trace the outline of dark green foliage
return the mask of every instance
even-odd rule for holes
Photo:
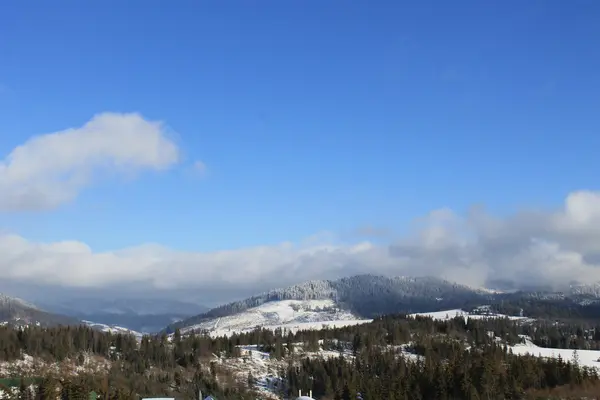
[[[312,389],[316,398],[339,399],[356,399],[359,392],[364,400],[397,399],[516,399],[527,397],[534,391],[549,390],[569,385],[577,387],[598,382],[597,370],[579,367],[575,361],[558,359],[545,360],[537,357],[517,357],[508,352],[505,346],[494,339],[487,332],[505,333],[508,338],[518,338],[518,333],[522,328],[509,320],[467,320],[457,318],[447,321],[435,321],[425,318],[409,319],[401,316],[381,318],[369,325],[319,332],[321,336],[347,341],[355,357],[342,357],[325,359],[305,358],[297,365],[290,365],[285,374],[289,395]],[[408,360],[397,345],[411,341],[411,345],[403,347],[413,353]],[[571,331],[576,327],[563,327],[565,331]],[[309,332],[299,334],[309,338]],[[464,342],[472,344],[465,347]]]
[[[546,360],[535,357],[518,357],[505,354],[500,346],[491,345],[472,351],[459,348],[448,354],[448,358],[436,356],[437,343],[432,342],[428,351],[428,359],[418,361],[410,361],[395,353],[374,348],[366,349],[354,360],[335,358],[325,360],[316,358],[303,360],[300,366],[291,367],[287,372],[289,394],[297,393],[299,389],[311,388],[316,398],[326,397],[335,399],[354,398],[361,392],[363,400],[390,399],[466,399],[470,398],[497,399],[514,399],[523,398],[527,391],[554,388],[564,385],[596,382],[598,377],[595,371],[587,368],[578,368],[570,363],[558,359]],[[574,375],[579,376],[579,383],[574,382]]]
[[[66,399],[84,399],[94,390],[102,399],[137,399],[145,395],[194,399],[199,389],[223,399],[253,398],[246,390],[238,385],[219,385],[219,363],[212,362],[215,354],[223,356],[239,356],[240,346],[254,345],[278,359],[289,358],[288,367],[278,371],[284,382],[282,390],[292,395],[311,389],[317,399],[355,399],[360,392],[363,399],[514,399],[526,397],[533,392],[548,391],[563,387],[581,388],[596,384],[598,377],[595,371],[577,366],[577,356],[570,360],[544,360],[539,358],[513,356],[506,346],[521,341],[520,335],[528,335],[541,346],[600,349],[600,327],[584,322],[559,324],[541,321],[520,324],[508,319],[467,319],[459,317],[440,322],[427,318],[410,318],[405,315],[391,315],[378,318],[369,324],[317,331],[295,332],[259,330],[226,338],[213,338],[203,335],[183,335],[177,330],[171,339],[164,335],[143,337],[140,342],[130,335],[104,333],[86,327],[26,328],[16,330],[8,327],[0,327],[0,361],[16,360],[23,353],[50,361],[69,359],[83,365],[88,355],[96,355],[112,360],[112,366],[106,375],[46,376],[39,383],[36,399],[54,398],[57,394]],[[304,343],[304,350],[311,351],[320,348],[339,352],[340,356],[327,359],[308,358],[296,353],[295,343]],[[21,398],[30,398],[26,387],[21,387]],[[249,373],[243,384],[253,383],[256,379]]]
[[[410,318],[404,315],[379,317],[369,324],[317,331],[303,331],[293,334],[260,330],[231,337],[238,344],[257,343],[262,350],[274,352],[280,345],[287,350],[294,343],[303,342],[305,350],[314,350],[315,344],[321,339],[323,350],[340,351],[340,357],[326,360],[304,358],[299,365],[291,365],[284,374],[289,396],[312,388],[316,398],[339,399],[356,398],[356,393],[362,393],[364,399],[486,399],[523,398],[527,393],[573,385],[578,386],[598,382],[595,370],[577,367],[575,360],[546,360],[535,357],[517,357],[512,355],[506,345],[521,342],[520,335],[529,335],[539,345],[570,348],[600,348],[599,336],[600,327],[585,323],[559,323],[536,321],[520,323],[506,319],[467,319],[459,317],[440,322],[424,317]],[[424,356],[424,360],[412,362],[399,355],[401,347],[414,356]],[[355,359],[345,357],[341,355],[355,355]]]
[[[85,326],[48,328],[32,327],[16,329],[0,326],[0,361],[14,361],[23,353],[51,363],[66,359],[72,360],[74,364],[85,364],[85,354],[100,356],[112,361],[112,366],[106,375],[81,373],[75,376],[61,376],[49,375],[36,380],[4,379],[4,386],[20,386],[20,398],[28,399],[34,394],[27,389],[32,382],[38,387],[34,397],[39,400],[50,399],[87,399],[93,390],[104,399],[137,399],[141,396],[161,396],[194,399],[198,391],[215,394],[217,398],[248,399],[246,390],[238,385],[223,387],[217,384],[216,375],[212,375],[205,366],[214,353],[228,352],[232,347],[226,339],[212,339],[205,337],[183,337],[177,335],[171,344],[165,336],[154,337],[146,336],[138,343],[135,337],[128,335],[103,333]]]

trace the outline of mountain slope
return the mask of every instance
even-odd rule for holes
[[[16,298],[0,294],[0,324],[17,325],[34,325],[43,326],[66,325],[76,325],[80,324],[80,320],[63,315],[46,312],[23,300]]]
[[[182,329],[182,333],[196,332],[200,331],[209,333],[213,336],[227,336],[231,334],[250,331],[258,326],[273,330],[279,328],[292,331],[296,330],[315,329],[324,326],[337,327],[372,321],[361,319],[347,311],[340,309],[333,300],[279,300],[265,303],[237,314],[206,320],[195,325],[188,326]]]
[[[127,334],[135,336],[141,338],[143,334],[124,327],[116,326],[111,326],[104,324],[100,323],[96,323],[92,321],[83,320],[82,323],[94,329],[104,332],[119,334]]]
[[[588,296],[594,298],[600,298],[600,283],[595,283],[593,284],[589,284],[585,285],[581,284],[577,285],[570,285],[569,290],[569,294],[572,296]]]
[[[371,275],[360,275],[333,281],[329,280],[311,281],[285,288],[273,290],[244,300],[231,303],[216,308],[204,313],[167,326],[168,332],[193,326],[203,326],[213,320],[238,314],[272,301],[296,300],[300,301],[315,300],[331,300],[332,305],[350,313],[356,318],[371,318],[377,315],[401,312],[412,312],[427,311],[465,307],[475,302],[484,300],[492,295],[489,291],[452,283],[438,278],[426,277],[419,278],[397,277],[393,278]]]

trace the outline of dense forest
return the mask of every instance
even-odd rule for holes
[[[85,356],[93,355],[102,357],[110,361],[110,366],[104,375],[80,370],[76,375],[53,371],[45,372],[35,398],[43,399],[56,390],[61,391],[63,399],[81,399],[81,393],[97,392],[102,398],[115,399],[137,399],[144,395],[154,397],[158,395],[171,396],[182,399],[192,399],[197,397],[198,390],[215,394],[218,398],[235,399],[252,399],[247,390],[234,382],[223,382],[223,375],[218,379],[219,371],[210,361],[214,352],[229,351],[233,354],[233,349],[228,340],[207,338],[198,336],[183,339],[177,334],[171,342],[165,335],[158,337],[145,336],[139,343],[133,335],[102,333],[86,326],[48,328],[30,327],[15,329],[8,327],[0,327],[0,361],[16,361],[26,354],[49,364],[70,359],[75,365],[83,363]],[[22,398],[31,394],[18,394]],[[28,377],[21,377],[26,383]]]
[[[533,321],[523,324],[507,319],[468,319],[457,317],[442,322],[423,317],[411,318],[404,315],[380,317],[370,324],[317,331],[305,331],[294,334],[261,330],[233,337],[236,343],[258,343],[274,357],[294,360],[282,374],[288,396],[311,387],[317,399],[356,399],[359,393],[363,399],[492,399],[537,397],[543,394],[545,399],[554,392],[558,397],[579,392],[600,396],[597,370],[580,366],[576,356],[568,360],[513,355],[509,347],[523,341],[522,335],[528,335],[538,346],[575,349],[600,349],[600,326],[583,323],[576,324]],[[313,351],[319,348],[339,352],[339,356],[326,359],[293,356],[293,343],[303,342],[306,350]]]
[[[560,297],[542,297],[531,294],[522,293],[516,294],[505,295],[493,302],[492,308],[499,313],[507,315],[517,315],[522,311],[524,315],[532,318],[557,319],[567,319],[596,320],[600,319],[600,303],[597,298],[589,299],[580,297],[576,298]]]
[[[579,391],[598,394],[598,376],[596,370],[580,366],[576,356],[568,360],[513,355],[509,347],[523,341],[526,334],[538,346],[577,349],[600,349],[600,326],[584,322],[530,321],[522,324],[508,319],[479,319],[459,317],[438,321],[422,317],[413,318],[405,315],[390,315],[375,319],[372,323],[341,328],[293,332],[261,330],[214,339],[202,334],[182,335],[177,330],[171,338],[166,335],[146,336],[139,340],[130,335],[103,333],[88,327],[20,328],[0,327],[0,362],[18,361],[24,354],[49,363],[70,360],[76,365],[82,365],[86,356],[94,355],[111,361],[104,374],[93,373],[82,370],[75,375],[50,371],[41,375],[37,394],[22,394],[20,398],[43,398],[58,389],[64,399],[74,399],[92,390],[109,399],[132,399],[144,395],[161,395],[184,399],[195,398],[197,392],[213,393],[220,399],[243,399],[256,398],[246,382],[234,379],[215,360],[241,356],[241,348],[245,345],[256,345],[273,359],[281,361],[278,371],[282,384],[279,388],[283,395],[292,396],[302,390],[312,390],[317,399],[355,399],[360,394],[363,399],[469,399],[524,398],[543,394],[547,396],[557,391],[573,393]],[[329,357],[314,357],[309,354],[318,351],[329,351]],[[28,393],[25,382],[22,389]]]
[[[594,384],[599,380],[596,370],[579,367],[577,363],[559,359],[545,360],[535,357],[513,357],[503,346],[492,345],[477,349],[467,350],[450,342],[431,340],[423,350],[425,357],[417,360],[411,360],[392,351],[384,351],[376,347],[364,348],[350,363],[342,357],[325,359],[303,359],[299,366],[291,365],[286,372],[288,387],[291,394],[304,387],[311,386],[316,397],[340,400],[356,399],[360,393],[363,399],[411,400],[416,399],[518,399],[530,396],[535,397],[540,390],[557,388],[567,385],[580,386]]]

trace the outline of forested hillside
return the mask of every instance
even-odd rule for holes
[[[306,300],[329,299],[335,300],[338,304],[349,311],[366,318],[397,312],[412,312],[429,311],[437,309],[457,308],[474,304],[479,304],[491,296],[488,292],[475,289],[436,278],[428,277],[420,277],[416,278],[400,277],[391,278],[382,276],[368,275],[359,275],[333,281],[327,280],[311,281],[285,288],[273,290],[244,300],[231,303],[215,308],[207,312],[171,325],[167,328],[167,332],[172,332],[176,329],[197,324],[206,320],[235,314],[271,301],[286,300]]]
[[[182,336],[177,330],[173,336],[144,337],[139,343],[133,336],[103,333],[84,327],[39,328],[33,327],[18,329],[0,326],[0,378],[41,378],[38,395],[59,389],[65,399],[79,399],[82,394],[94,390],[109,399],[133,399],[145,395],[193,399],[199,389],[223,399],[257,399],[256,388],[257,377],[253,376],[252,363],[242,352],[252,345],[268,356],[258,363],[270,363],[272,385],[269,394],[285,397],[312,390],[316,399],[343,400],[356,399],[359,393],[364,400],[397,399],[517,399],[570,394],[593,397],[600,395],[597,368],[589,366],[589,357],[581,363],[575,351],[572,357],[544,358],[518,355],[516,351],[529,341],[539,346],[575,349],[582,352],[600,349],[600,325],[589,323],[530,321],[526,323],[507,319],[479,319],[459,317],[441,321],[401,314],[381,317],[368,324],[332,329],[291,332],[261,330],[219,338],[197,335]],[[85,367],[92,356],[102,361],[103,369],[89,370]],[[244,380],[232,373],[230,360],[238,360]],[[11,369],[6,366],[22,363],[25,356],[35,360],[35,364]],[[72,369],[55,369],[53,364],[70,361]]]
[[[549,398],[563,398],[566,394],[597,398],[600,394],[597,368],[581,364],[576,350],[571,358],[540,358],[532,346],[532,356],[515,355],[512,351],[530,339],[539,346],[585,350],[600,349],[600,325],[538,322],[532,322],[524,325],[507,319],[467,319],[462,317],[441,321],[420,317],[415,318],[399,315],[380,318],[369,324],[328,330],[300,332],[294,335],[286,335],[281,332],[258,331],[238,337],[241,343],[261,343],[263,351],[269,351],[272,357],[293,360],[281,374],[284,378],[286,391],[289,396],[311,387],[316,398],[344,400],[357,398],[359,392],[363,399],[496,399]],[[323,358],[294,355],[291,350],[297,342],[305,343],[305,349],[314,351],[320,347],[327,351],[340,354]]]
[[[393,278],[371,275],[360,275],[333,281],[311,281],[285,288],[273,290],[244,300],[231,303],[215,308],[205,313],[169,325],[165,330],[172,333],[175,329],[192,326],[213,319],[236,314],[272,301],[330,299],[335,301],[338,306],[362,318],[370,318],[392,313],[413,313],[458,308],[468,309],[488,304],[506,315],[518,315],[522,310],[525,315],[537,318],[600,318],[600,303],[597,297],[597,285],[582,285],[570,288],[569,292],[522,291],[505,293],[473,288],[449,282],[442,279],[430,277],[397,277]]]
[[[56,390],[62,391],[62,398],[80,400],[83,393],[88,393],[93,390],[108,399],[139,399],[141,395],[153,397],[157,395],[189,399],[195,398],[199,390],[229,399],[249,399],[245,389],[234,382],[227,383],[227,375],[209,362],[215,352],[230,349],[232,345],[227,341],[198,337],[178,338],[171,344],[166,337],[144,337],[139,344],[134,336],[105,333],[81,326],[52,328],[29,327],[20,329],[0,326],[0,378],[22,378],[26,382],[34,376],[43,380],[37,394],[39,399]],[[91,370],[84,368],[91,357],[101,360],[104,368]],[[27,363],[18,362],[24,358],[36,361]],[[64,366],[60,369],[53,368],[58,363]],[[25,389],[26,396],[35,396]],[[19,368],[10,368],[16,364]],[[216,383],[219,378],[222,384]]]

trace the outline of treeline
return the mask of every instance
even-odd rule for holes
[[[346,400],[361,398],[365,400],[464,399],[518,399],[530,397],[535,398],[537,391],[552,389],[570,385],[572,389],[599,382],[596,370],[580,366],[575,362],[566,361],[559,358],[547,360],[534,357],[513,356],[506,347],[493,344],[467,350],[453,342],[431,340],[424,349],[424,358],[409,359],[393,350],[386,351],[376,347],[365,348],[352,359],[342,357],[329,359],[305,358],[299,366],[290,365],[286,374],[286,378],[289,396],[312,387],[314,396],[321,399]]]
[[[542,296],[536,296],[533,294],[521,293],[504,295],[492,303],[492,309],[499,313],[507,315],[518,315],[522,309],[524,316],[533,318],[548,319],[575,320],[586,320],[591,321],[600,319],[600,304],[597,299],[591,299],[587,302],[582,300],[581,296],[578,298],[554,297],[550,296],[546,298]]]
[[[117,360],[138,366],[140,371],[146,370],[150,364],[160,368],[173,368],[177,366],[187,367],[197,365],[199,360],[205,357],[211,357],[215,353],[227,352],[234,353],[236,349],[232,341],[225,338],[218,338],[212,339],[205,336],[189,336],[184,338],[177,332],[171,341],[166,335],[154,336],[144,336],[139,342],[134,335],[102,332],[82,325],[80,326],[65,326],[50,328],[43,328],[31,326],[16,329],[5,326],[0,326],[0,361],[11,361],[21,358],[23,353],[39,359],[51,361],[59,361],[69,358],[73,358],[83,353],[98,355],[111,360]]]

